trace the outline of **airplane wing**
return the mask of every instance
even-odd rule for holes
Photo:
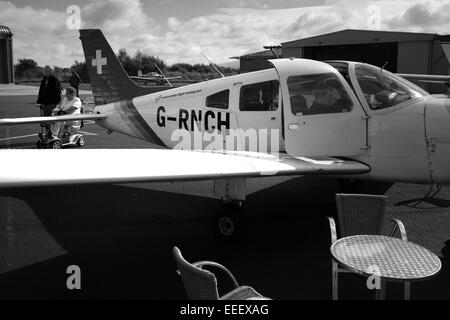
[[[447,75],[435,75],[415,74],[397,74],[397,75],[410,80],[415,80],[421,82],[437,83],[441,83],[450,84],[450,75],[446,76]]]
[[[6,118],[0,119],[0,126],[23,125],[23,124],[46,123],[51,123],[65,121],[88,120],[99,120],[104,119],[108,116],[97,114],[83,114],[79,115],[66,115],[60,116],[38,117],[12,118]]]
[[[172,77],[165,77],[162,79],[168,79],[169,80],[176,79],[180,79],[183,77],[179,76],[174,76]]]
[[[5,149],[0,151],[0,188],[16,187],[64,185],[91,183],[116,183],[209,180],[236,177],[258,177],[296,175],[340,175],[364,173],[370,170],[367,165],[356,161],[342,160],[335,158],[321,159],[295,158],[285,154],[275,155],[248,152],[190,151],[162,149],[83,149],[41,150],[26,149],[22,150]],[[91,165],[64,167],[60,167],[56,164],[67,163],[68,159],[73,162],[78,164],[83,162]],[[55,163],[53,167],[48,166]]]
[[[131,79],[138,80],[149,81],[166,80],[179,79],[183,78],[181,76],[167,77],[154,77],[136,76],[130,76]]]
[[[155,77],[151,77],[137,76],[130,76],[130,78],[135,80],[139,80],[154,81],[159,79]]]

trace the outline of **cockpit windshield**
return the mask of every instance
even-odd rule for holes
[[[371,109],[383,109],[395,106],[406,101],[421,97],[427,94],[426,92],[411,83],[409,86],[408,82],[389,72],[381,69],[374,66],[358,64],[355,67],[356,78],[361,89],[368,104]]]

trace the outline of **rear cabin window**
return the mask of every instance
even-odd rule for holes
[[[206,106],[210,108],[228,109],[229,105],[229,95],[230,91],[228,90],[224,90],[219,92],[218,92],[207,97],[206,100]]]
[[[274,81],[269,81],[246,85],[242,86],[240,92],[240,96],[239,111],[270,111],[277,110],[278,106],[279,88],[279,81],[273,80]]]
[[[333,73],[296,76],[292,76],[288,78],[288,84],[291,106],[291,110],[294,115],[328,114],[333,113],[349,112],[352,108],[352,102],[348,95],[339,78]]]

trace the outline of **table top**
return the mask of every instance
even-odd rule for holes
[[[415,243],[392,237],[377,235],[356,235],[342,238],[333,243],[330,250],[334,259],[348,269],[360,274],[368,276],[377,273],[383,279],[394,281],[405,281],[424,280],[437,274],[441,268],[441,262],[439,258],[429,250]]]

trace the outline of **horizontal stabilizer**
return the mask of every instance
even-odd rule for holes
[[[13,118],[8,118],[0,119],[0,126],[7,126],[18,125],[38,123],[50,123],[66,121],[89,120],[99,120],[104,119],[108,116],[97,114],[84,114],[80,115],[67,115],[59,116],[37,117]]]
[[[45,186],[96,183],[160,182],[169,181],[210,180],[237,177],[257,177],[299,175],[340,175],[364,173],[370,170],[368,166],[360,162],[333,158],[323,159],[295,158],[285,154],[275,155],[246,152],[225,152],[190,151],[159,149],[73,149],[51,150],[0,150],[0,168],[7,168],[0,171],[0,188],[12,187]],[[84,166],[78,170],[40,170],[35,168],[45,168],[50,163],[61,163],[67,159],[76,159],[80,161],[95,159],[96,165]],[[30,167],[30,159],[34,160]]]

